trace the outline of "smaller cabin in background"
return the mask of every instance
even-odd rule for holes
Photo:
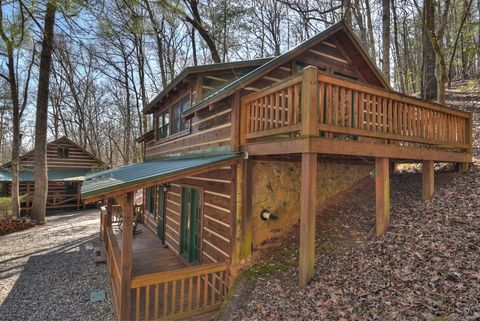
[[[86,174],[97,168],[103,168],[105,165],[101,160],[71,140],[66,137],[62,137],[47,144],[48,189],[47,206],[47,211],[64,210],[78,210],[85,207],[80,194],[82,184]],[[34,192],[35,179],[34,178],[34,150],[32,150],[20,157],[20,195],[28,194],[21,206],[22,214],[28,214],[31,210]],[[0,197],[11,196],[12,177],[11,172],[11,162],[3,164],[0,168]]]

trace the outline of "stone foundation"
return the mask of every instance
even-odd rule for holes
[[[254,248],[266,240],[277,236],[287,227],[299,221],[300,209],[301,164],[297,162],[265,161],[253,161],[253,176],[252,221],[253,227],[252,244]],[[318,162],[318,179],[317,198],[319,204],[338,193],[347,189],[369,174],[374,165],[341,164]],[[265,209],[279,216],[278,220],[263,221],[260,217],[260,212]]]

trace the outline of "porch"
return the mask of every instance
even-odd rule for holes
[[[227,263],[210,264],[191,266],[187,261],[164,246],[161,241],[154,232],[140,224],[138,227],[142,232],[134,236],[131,221],[124,213],[128,213],[128,206],[109,205],[101,212],[101,235],[106,249],[109,274],[115,313],[118,320],[178,320],[201,314],[218,310],[225,297],[228,290],[228,267]],[[112,218],[118,218],[121,211],[122,215],[122,227],[117,223],[112,223]]]

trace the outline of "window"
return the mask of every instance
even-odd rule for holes
[[[186,97],[182,99],[174,105],[172,106],[171,111],[172,117],[171,134],[175,134],[187,129],[187,122],[182,118],[181,114],[189,108],[190,108],[190,97],[188,94]]]
[[[165,111],[158,116],[157,121],[157,139],[159,139],[166,138],[169,134],[169,115],[168,111]]]
[[[67,182],[65,185],[65,194],[68,195],[76,195],[78,191],[77,187],[77,183],[75,182]]]
[[[58,158],[65,158],[63,159],[69,158],[69,148],[63,147],[58,147],[57,150],[57,154]]]
[[[155,187],[151,187],[146,189],[145,204],[146,202],[145,206],[146,210],[151,214],[153,214],[155,211],[155,193],[156,189]]]

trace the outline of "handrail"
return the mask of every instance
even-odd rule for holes
[[[320,72],[316,67],[309,66],[300,73],[270,86],[263,90],[242,97],[242,123],[241,144],[251,140],[264,139],[270,137],[320,136],[326,138],[337,138],[351,140],[362,139],[362,137],[373,138],[378,144],[419,144],[445,148],[462,149],[471,152],[472,114],[458,110],[359,82]]]
[[[133,277],[131,282],[132,294],[132,318],[135,320],[159,320],[186,319],[192,315],[218,309],[226,297],[228,290],[228,263],[222,263],[208,264],[188,267],[171,271],[161,272]]]
[[[195,276],[200,274],[220,272],[221,271],[225,271],[227,267],[227,263],[213,263],[211,264],[206,264],[194,266],[187,267],[168,271],[153,273],[142,275],[132,277],[132,288],[135,288],[151,284],[160,280],[164,282],[179,280]]]

